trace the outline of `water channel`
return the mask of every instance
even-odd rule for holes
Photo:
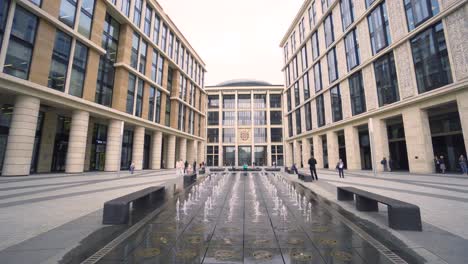
[[[166,204],[160,212],[135,233],[121,241],[102,257],[98,263],[283,263],[396,263],[369,240],[333,212],[322,202],[309,195],[301,186],[288,182],[279,175],[262,172],[258,173],[213,173],[187,191]]]

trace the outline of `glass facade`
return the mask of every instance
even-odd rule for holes
[[[373,54],[377,53],[386,47],[391,43],[390,32],[388,18],[386,8],[386,3],[384,2],[379,5],[372,11],[368,17],[369,32],[370,36]]]
[[[49,73],[48,83],[48,87],[52,88],[59,91],[65,91],[65,86],[69,61],[70,57],[71,44],[72,40],[71,37],[60,31],[57,31],[56,34],[54,47],[52,55],[52,60]]]
[[[379,59],[374,62],[374,71],[376,82],[379,106],[383,106],[389,104],[399,101],[398,82],[393,53],[393,51],[379,58]]]
[[[350,93],[351,105],[352,115],[355,115],[366,112],[366,101],[361,71],[358,72],[349,77],[349,83]]]
[[[332,116],[332,118],[334,122],[342,120],[342,104],[341,97],[340,88],[338,85],[330,89],[331,102]]]

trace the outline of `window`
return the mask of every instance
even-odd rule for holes
[[[139,67],[139,72],[143,74],[144,75],[146,70],[146,66],[147,48],[147,43],[144,41],[142,41],[141,44],[140,52]]]
[[[320,62],[319,62],[314,65],[314,79],[315,91],[317,92],[321,90],[322,88],[322,82],[321,71],[321,67]]]
[[[219,108],[219,95],[208,95],[208,108]]]
[[[161,49],[165,52],[166,52],[167,44],[167,33],[168,29],[166,25],[163,23],[162,35],[161,40]]]
[[[316,14],[315,1],[308,10],[309,22],[309,26],[311,30],[312,28],[316,23]]]
[[[153,28],[153,42],[157,45],[159,45],[159,40],[160,28],[160,24],[161,20],[159,16],[158,16],[155,11],[155,18]]]
[[[267,121],[266,111],[255,111],[254,114],[254,125],[266,125]]]
[[[59,13],[59,20],[66,24],[67,25],[72,28],[74,27],[76,12],[77,0],[61,0],[60,8]]]
[[[304,46],[301,50],[301,57],[302,67],[302,71],[305,71],[306,70],[308,66],[307,55],[307,44],[306,42]]]
[[[223,143],[235,143],[235,128],[223,128]]]
[[[254,108],[257,109],[265,109],[266,107],[266,95],[264,94],[254,94]]]
[[[380,58],[374,62],[374,69],[377,89],[379,104],[379,106],[383,106],[394,102],[399,101],[399,97],[397,77],[394,60],[393,51]]]
[[[158,57],[158,53],[155,48],[154,50],[153,48],[152,63],[151,74],[151,78],[155,83],[157,80],[157,71]]]
[[[217,128],[208,128],[207,131],[207,137],[208,143],[218,143],[219,141],[219,129]]]
[[[333,18],[331,13],[325,18],[324,29],[326,46],[329,47],[334,41],[334,35],[333,22]]]
[[[141,18],[142,8],[143,0],[135,0],[134,5],[134,12],[133,23],[137,25],[138,29],[140,26],[141,22]]]
[[[71,77],[70,81],[69,94],[80,97],[82,97],[86,70],[87,61],[88,53],[88,48],[84,45],[77,41],[76,40],[72,69]]]
[[[91,28],[93,17],[95,2],[95,0],[82,0],[81,7],[81,11],[79,19],[78,32],[82,34],[84,36],[88,38],[90,37],[91,33]]]
[[[235,95],[223,95],[223,108],[228,109],[234,109],[235,107]]]
[[[117,21],[112,18],[109,14],[106,14],[103,33],[102,44],[103,48],[106,50],[106,54],[101,56],[99,65],[97,83],[95,99],[96,103],[111,107],[115,72],[114,65],[116,60],[120,26]]]
[[[303,39],[304,41],[305,31],[304,18],[302,18],[299,24],[299,31],[300,43],[302,43]]]
[[[181,131],[185,132],[186,130],[186,121],[185,123],[186,115],[186,108],[184,104],[180,103],[179,102],[178,120],[178,129]]]
[[[369,31],[371,42],[373,54],[376,54],[383,49],[388,46],[391,42],[390,34],[389,29],[389,25],[385,2],[382,2],[382,4],[378,5],[370,14],[368,17]]]
[[[300,109],[298,109],[295,111],[296,121],[296,135],[298,135],[302,133],[301,120],[301,116]]]
[[[208,125],[219,125],[219,112],[208,112]]]
[[[146,7],[145,17],[144,24],[144,32],[148,37],[150,36],[151,26],[151,22],[153,15],[151,7],[150,7],[147,2]]]
[[[404,2],[409,32],[415,28],[423,23],[428,19],[439,13],[439,5],[437,0],[404,0]]]
[[[289,55],[289,47],[287,41],[284,47],[284,57],[285,63],[288,59]]]
[[[182,74],[181,76],[180,74],[179,83],[179,91],[180,89],[179,97],[180,99],[185,100],[186,94],[187,85],[187,81]]]
[[[270,111],[270,124],[273,125],[281,125],[282,123],[282,112],[280,111]]]
[[[243,109],[250,109],[251,107],[251,95],[249,94],[239,94],[238,97],[238,108]]]
[[[135,90],[136,80],[136,76],[132,74],[129,74],[128,86],[127,95],[126,109],[126,113],[133,115],[134,104]]]
[[[291,111],[292,110],[292,106],[291,93],[291,89],[288,89],[287,92],[287,105],[288,111]]]
[[[160,90],[156,90],[156,107],[155,118],[155,122],[160,123],[161,108],[162,94]],[[170,103],[169,106],[170,108]]]
[[[69,61],[70,57],[71,44],[72,38],[61,31],[57,31],[56,34],[54,46],[48,80],[48,87],[52,88],[59,91],[65,91],[65,86]]]
[[[41,0],[28,0],[31,2],[37,5],[37,6],[41,6]]]
[[[330,83],[331,83],[337,79],[338,79],[338,72],[336,56],[336,49],[334,48],[327,53],[328,68],[329,82]]]
[[[353,23],[354,19],[354,9],[353,0],[341,0],[340,3],[340,7],[342,20],[343,32]]]
[[[271,152],[272,164],[273,162],[278,166],[283,166],[284,163],[283,158],[283,146],[281,145],[272,145],[271,148]]]
[[[207,146],[207,166],[218,166],[219,158],[219,147],[217,146]]]
[[[266,128],[254,128],[254,143],[266,143],[267,141]]]
[[[271,142],[282,142],[283,139],[282,134],[282,128],[270,128],[271,136]]]
[[[143,100],[144,82],[142,79],[138,79],[138,84],[137,93],[136,104],[135,115],[139,117],[143,116],[142,115]]]
[[[130,66],[136,69],[137,69],[138,63],[138,56],[140,39],[139,35],[136,33],[134,33],[133,36],[132,41],[132,45],[130,62]]]
[[[236,115],[234,111],[224,111],[223,114],[223,125],[228,126],[234,126],[235,124]]]
[[[176,39],[175,45],[175,49],[173,58],[174,58],[176,64],[179,64],[179,51],[180,43],[179,39]]]
[[[323,94],[322,94],[317,97],[316,98],[316,105],[317,117],[317,121],[318,127],[321,127],[325,125],[325,112],[324,105]]]
[[[3,39],[5,29],[6,25],[9,7],[9,1],[11,0],[5,0],[0,3],[0,50],[1,50]]]
[[[356,35],[356,29],[354,29],[348,33],[345,37],[345,45],[347,64],[348,71],[349,71],[355,67],[360,64],[359,50],[359,46]]]
[[[441,22],[440,22],[415,36],[411,41],[411,45],[418,88],[419,93],[423,93],[443,86],[452,83],[451,70],[444,34],[443,26]]]
[[[328,8],[331,4],[333,0],[321,0],[322,8],[322,13],[325,13]]]
[[[319,51],[318,30],[317,32],[314,32],[311,38],[312,46],[312,53],[314,61],[317,57],[318,57],[320,52]]]
[[[238,114],[238,125],[241,126],[251,125],[251,112],[249,111],[239,111]]]
[[[298,56],[294,57],[294,58],[292,62],[293,66],[293,75],[294,79],[292,80],[296,80],[298,77],[298,64],[297,60]]]
[[[158,64],[156,78],[156,83],[162,86],[163,73],[164,67],[164,57],[160,54],[158,54]],[[171,73],[170,75],[168,70],[167,80],[167,84],[168,88],[166,88],[170,91],[172,91],[172,75]],[[170,85],[171,83],[171,87],[169,89],[169,79],[171,80]]]
[[[310,98],[310,92],[309,77],[308,73],[304,73],[306,74],[303,77],[303,86],[304,96],[304,100],[308,100],[306,99]]]
[[[308,131],[312,130],[312,117],[311,108],[311,104],[309,101],[306,105],[305,103],[305,117],[306,127],[306,131]]]
[[[376,0],[365,0],[366,4],[366,8],[367,8],[373,4]]]
[[[289,137],[292,137],[293,135],[292,117],[292,113],[288,115],[288,133]]]
[[[342,120],[342,106],[340,90],[339,86],[338,85],[330,89],[332,116],[333,122],[339,121]]]
[[[156,89],[154,87],[150,86],[149,89],[149,93],[148,116],[148,120],[153,121],[154,121],[154,117],[155,103],[155,93]]]
[[[235,166],[235,154],[236,150],[235,146],[224,146],[223,148],[223,152],[224,166]]]
[[[270,108],[281,108],[281,94],[270,94]]]
[[[356,73],[349,77],[349,82],[350,94],[351,104],[352,114],[353,116],[362,113],[366,112],[366,102],[364,89],[362,77],[362,72],[360,71]]]
[[[296,42],[295,35],[296,37],[296,32],[294,31],[291,36],[290,38],[291,46],[292,53],[294,53],[296,49]]]
[[[182,69],[184,65],[184,61],[185,49],[183,46],[184,45],[181,45],[180,50],[180,56],[179,65]]]
[[[128,18],[130,14],[130,0],[122,0],[122,4],[121,9],[122,13],[124,13]]]
[[[168,51],[168,56],[171,58],[173,58],[173,51],[174,39],[174,35],[170,30],[169,34],[168,49],[167,53]]]
[[[168,128],[170,125],[170,121],[171,109],[171,105],[170,96],[166,95],[166,100],[165,117],[165,124]]]
[[[294,85],[295,102],[295,106],[298,106],[300,103],[299,85],[299,84],[297,81]]]
[[[4,67],[4,72],[6,73],[22,79],[28,79],[32,55],[38,21],[37,17],[33,15],[18,5],[17,4],[15,11],[10,37],[9,45],[7,51]]]

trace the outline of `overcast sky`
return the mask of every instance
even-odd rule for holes
[[[157,0],[191,44],[207,65],[208,72],[205,78],[205,85],[214,85],[230,79],[249,78],[266,81],[275,84],[284,84],[284,78],[281,72],[283,61],[282,52],[278,45],[304,0]]]

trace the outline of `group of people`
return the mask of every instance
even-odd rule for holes
[[[434,159],[434,164],[436,173],[440,173],[445,174],[447,167],[445,161],[445,159],[443,155],[439,156],[435,156]],[[458,161],[460,169],[463,175],[464,174],[468,174],[468,163],[467,159],[464,155],[460,155]]]
[[[196,160],[195,162],[194,160],[193,165],[191,164],[187,161],[180,160],[176,162],[176,172],[177,176],[182,176],[186,174],[191,174],[195,172],[196,172],[197,166]],[[202,169],[206,168],[205,167],[205,163],[203,162],[199,164],[199,168]]]

